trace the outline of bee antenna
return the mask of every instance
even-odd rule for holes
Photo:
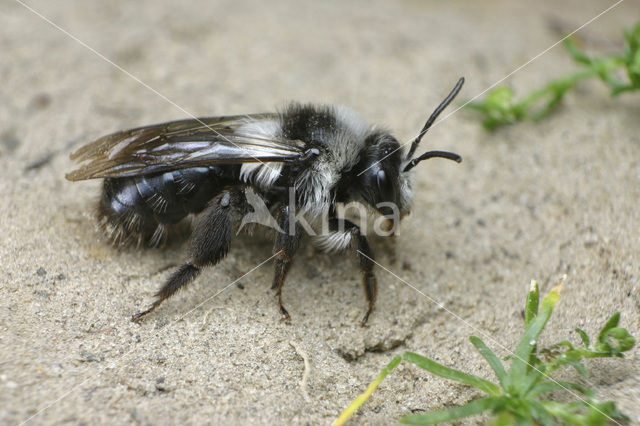
[[[441,113],[453,100],[456,96],[460,90],[465,80],[464,77],[461,77],[453,89],[449,94],[433,112],[423,127],[421,131],[412,144],[410,149],[407,154],[405,158],[407,159],[411,159],[424,135],[425,135],[434,122]],[[408,168],[412,168],[416,163]],[[407,169],[405,167],[405,172]]]
[[[451,152],[443,151],[430,151],[423,154],[418,157],[411,160],[404,168],[403,172],[407,172],[414,167],[420,162],[427,159],[436,157],[448,159],[459,163],[462,161],[462,157],[459,155]]]

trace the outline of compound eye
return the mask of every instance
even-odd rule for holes
[[[388,201],[395,201],[395,189],[392,182],[388,179],[386,174],[384,170],[378,170],[376,177],[377,179],[377,183],[378,189],[381,195],[383,200]]]

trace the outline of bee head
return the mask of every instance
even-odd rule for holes
[[[421,140],[439,115],[453,100],[460,90],[464,82],[464,78],[460,78],[455,87],[434,111],[429,118],[405,155],[402,154],[401,146],[397,140],[388,133],[380,132],[370,135],[367,140],[367,146],[360,164],[360,170],[358,174],[361,190],[361,195],[367,203],[376,208],[380,214],[389,218],[399,220],[410,211],[411,191],[408,176],[408,172],[423,160],[436,157],[444,158],[459,162],[463,159],[457,154],[444,151],[430,151],[414,158],[415,152]]]
[[[398,141],[388,133],[378,132],[370,135],[367,139],[367,147],[363,153],[360,163],[358,178],[361,197],[381,214],[390,218],[399,212],[401,216],[406,213],[402,195],[403,185],[401,178],[402,155]]]

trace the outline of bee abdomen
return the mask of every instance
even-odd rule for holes
[[[162,174],[124,178],[108,178],[104,180],[102,195],[98,207],[98,214],[100,222],[114,245],[126,246],[130,244],[158,246],[165,242],[169,228],[179,222],[188,215],[202,211],[209,200],[219,193],[229,182],[231,172],[220,167],[201,167],[171,171]]]

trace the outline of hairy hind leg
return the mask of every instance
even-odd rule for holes
[[[138,322],[146,315],[154,311],[161,303],[197,277],[204,266],[213,266],[225,257],[229,250],[233,231],[235,225],[248,210],[243,188],[237,187],[223,192],[210,201],[192,234],[190,246],[190,261],[182,265],[171,275],[163,286],[155,295],[156,299],[149,308],[132,316],[132,321]]]

